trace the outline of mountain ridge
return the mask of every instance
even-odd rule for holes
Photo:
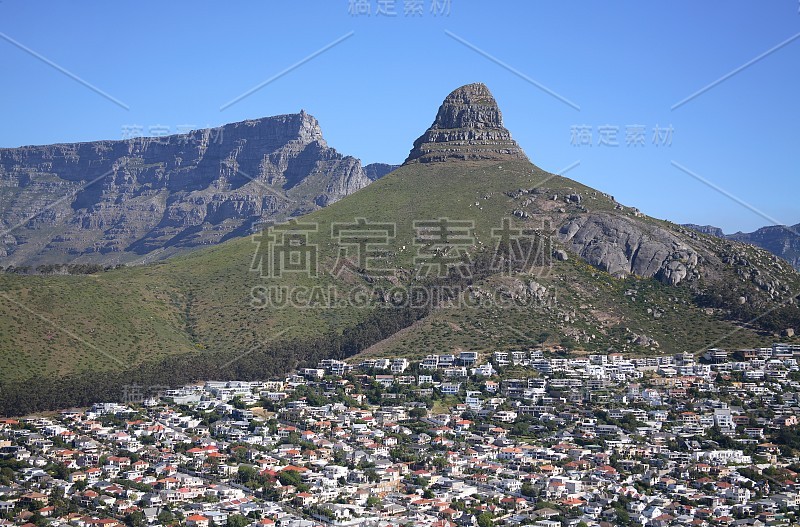
[[[686,224],[682,226],[713,236],[742,242],[762,248],[789,262],[796,270],[800,272],[800,223],[793,226],[771,225],[759,228],[755,231],[747,233],[741,231],[731,234],[725,234],[722,229],[714,226],[702,226],[694,224]]]
[[[52,263],[90,263],[115,264],[160,259],[181,251],[251,232],[253,224],[303,214],[329,204],[371,183],[367,171],[376,177],[387,172],[380,164],[367,170],[356,157],[343,155],[327,145],[317,119],[304,112],[254,119],[168,136],[26,146],[0,149],[0,194],[5,204],[2,213],[3,236],[0,240],[0,265],[20,267]]]

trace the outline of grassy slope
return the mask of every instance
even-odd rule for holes
[[[128,365],[172,353],[201,353],[205,350],[245,351],[258,342],[270,341],[283,329],[282,338],[304,337],[339,330],[365,317],[365,309],[253,309],[250,305],[250,289],[266,282],[250,269],[255,247],[250,238],[242,238],[145,267],[124,269],[87,277],[36,277],[0,276],[0,322],[0,360],[5,366],[0,372],[0,381],[31,376],[117,367],[117,359]],[[553,309],[443,310],[380,348],[383,353],[423,354],[432,350],[508,348],[534,344],[543,339],[591,349],[620,348],[647,351],[628,345],[624,328],[656,338],[664,351],[696,350],[732,330],[730,323],[718,321],[690,304],[685,288],[668,288],[649,280],[616,280],[573,258],[557,264],[550,276],[536,279],[557,293],[560,302]],[[316,280],[287,274],[279,283],[290,285],[337,284],[345,289],[360,278],[333,279],[327,272],[332,265],[336,249],[329,235],[331,222],[351,222],[360,217],[377,222],[397,222],[398,232],[390,257],[394,266],[408,270],[412,265],[413,220],[445,217],[476,221],[476,239],[485,246],[492,246],[491,230],[518,205],[503,192],[540,186],[558,194],[580,192],[589,211],[613,211],[615,203],[606,196],[569,179],[552,176],[525,162],[408,165],[333,205],[304,217],[302,222],[316,222],[321,226],[312,241],[321,247],[320,277]],[[743,345],[769,341],[746,331],[736,335],[735,343]],[[550,214],[558,215],[553,201],[540,205]],[[624,292],[633,287],[639,290],[635,302]],[[659,320],[646,312],[648,308],[664,312]],[[573,333],[577,338],[561,339],[561,332]]]
[[[20,277],[4,275],[0,277],[0,359],[4,365],[0,379],[25,378],[35,374],[60,374],[100,367],[120,366],[172,352],[186,352],[193,348],[182,329],[183,325],[179,299],[165,292],[163,287],[147,285],[145,269],[132,269],[94,276]]]

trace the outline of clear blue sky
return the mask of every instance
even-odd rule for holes
[[[348,0],[224,2],[88,1],[84,2],[1,0],[0,32],[129,107],[128,111],[6,40],[0,38],[0,116],[0,147],[121,138],[125,125],[176,132],[184,125],[204,126],[305,110],[319,119],[329,145],[365,161],[403,162],[415,138],[429,126],[443,97],[459,85],[479,81],[487,84],[499,102],[508,128],[536,164],[553,172],[581,161],[566,175],[607,192],[653,216],[677,221],[716,224],[729,232],[754,229],[770,222],[673,165],[673,161],[780,222],[800,223],[800,149],[797,142],[800,119],[800,38],[788,43],[674,110],[675,104],[800,32],[800,3],[796,0],[626,2],[450,0],[449,13],[431,13],[433,0],[422,0],[422,16],[404,16],[406,0],[394,0],[395,16],[376,15],[382,1],[369,0],[370,15],[353,15]],[[352,31],[353,35],[221,112],[221,106]],[[629,126],[645,125],[645,143],[635,148],[625,145]],[[673,129],[671,147],[652,143],[655,126]],[[524,79],[446,34],[446,30],[518,71]],[[599,145],[601,127],[616,127],[617,147]],[[581,107],[579,111],[531,83],[530,79]],[[574,127],[586,125],[592,136],[573,136]],[[594,146],[572,144],[590,139]]]

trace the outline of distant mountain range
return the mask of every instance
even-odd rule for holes
[[[395,167],[384,164],[362,165],[356,157],[342,155],[326,144],[317,120],[304,112],[250,120],[178,135],[0,149],[0,266],[37,266],[42,264],[95,263],[106,265],[155,261],[189,248],[213,244],[248,233],[262,222],[302,215],[335,202],[388,173]]]
[[[800,223],[793,226],[782,226],[776,225],[763,227],[751,233],[738,232],[730,235],[724,234],[721,228],[708,225],[704,226],[693,224],[684,224],[685,227],[713,236],[747,243],[765,249],[789,262],[796,270],[800,271]]]

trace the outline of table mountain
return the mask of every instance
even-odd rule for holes
[[[340,154],[326,144],[317,120],[304,112],[257,119],[171,136],[0,149],[0,195],[2,199],[0,249],[0,266],[34,266],[52,263],[89,263],[112,264],[160,259],[187,248],[217,243],[250,232],[252,224],[304,214],[335,202],[390,171],[388,164],[363,167],[358,159]]]

